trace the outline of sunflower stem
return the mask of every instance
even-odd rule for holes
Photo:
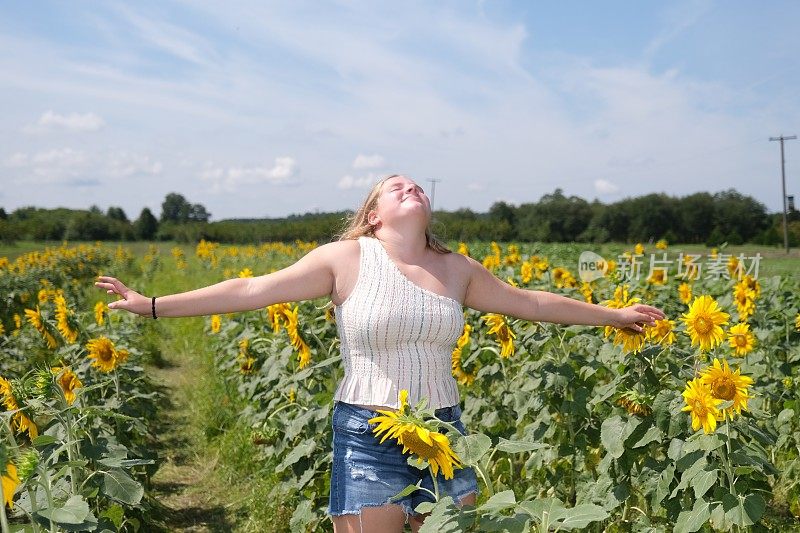
[[[433,471],[429,463],[428,469],[431,476],[434,489],[434,497],[437,503],[439,503],[438,502],[440,498],[438,485],[437,476]]]

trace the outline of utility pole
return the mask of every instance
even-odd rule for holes
[[[789,136],[784,136],[782,135],[778,137],[770,137],[769,141],[780,141],[781,159],[782,183],[782,195],[783,217],[783,222],[784,242],[786,253],[789,254],[788,233],[787,210],[786,188],[785,181],[785,169],[784,146],[784,141],[797,139],[797,135]]]
[[[429,178],[427,179],[431,184],[431,193],[430,198],[431,202],[431,212],[433,213],[434,209],[435,193],[435,184],[442,181],[439,179]]]

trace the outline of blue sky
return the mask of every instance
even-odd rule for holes
[[[567,194],[609,202],[653,192],[681,195],[734,188],[778,212],[781,202],[779,149],[769,136],[800,134],[800,66],[797,57],[800,3],[791,1],[561,2],[341,2],[8,2],[0,4],[0,180],[0,205],[8,211],[27,205],[75,208],[121,206],[134,219],[145,205],[158,214],[165,194],[175,191],[206,207],[215,219],[271,216],[355,208],[377,176],[405,172],[430,190],[428,179],[437,178],[436,208],[486,211],[493,202],[530,203],[559,187]],[[800,197],[800,140],[787,142],[787,192]]]

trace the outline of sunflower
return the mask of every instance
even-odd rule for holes
[[[685,389],[682,394],[687,405],[681,410],[690,412],[692,420],[692,430],[697,431],[701,426],[706,434],[712,433],[716,428],[717,420],[721,418],[721,414],[717,407],[723,400],[714,397],[710,388],[702,383],[700,377],[688,382]]]
[[[470,340],[470,335],[473,329],[471,325],[465,322],[464,331],[457,341],[456,346],[453,351],[451,360],[452,370],[452,374],[461,385],[470,385],[473,383],[476,376],[477,370],[472,373],[467,373],[461,365],[461,359],[463,348],[469,344]]]
[[[210,322],[210,328],[212,333],[219,333],[221,326],[221,319],[220,315],[215,314],[211,315]]]
[[[240,271],[238,275],[239,278],[248,278],[253,277],[253,273],[251,269],[248,267],[246,267]]]
[[[532,280],[534,273],[534,264],[530,261],[524,261],[520,267],[520,275],[521,279],[524,284],[528,284]]]
[[[279,303],[268,306],[267,311],[269,320],[272,325],[273,330],[273,334],[279,333],[281,327],[287,320],[286,315],[290,310],[290,305],[287,303]]]
[[[433,423],[424,421],[411,412],[407,401],[408,391],[404,389],[400,391],[399,397],[400,407],[398,411],[384,410],[376,411],[381,414],[369,420],[370,424],[378,424],[373,430],[376,437],[383,433],[380,443],[384,442],[387,438],[395,438],[399,445],[403,446],[402,453],[409,453],[417,457],[418,462],[427,461],[433,476],[437,476],[440,469],[445,479],[452,479],[454,475],[453,468],[462,468],[460,459],[450,447],[450,442],[447,436],[437,431]]]
[[[657,268],[652,270],[652,272],[646,281],[651,284],[662,285],[666,283],[667,279],[666,270],[662,268]]]
[[[740,277],[736,274],[741,274],[741,266],[739,261],[736,256],[731,255],[728,260],[727,265],[727,269],[731,277]]]
[[[104,325],[106,314],[107,316],[108,310],[107,305],[102,301],[97,301],[94,307],[94,313],[96,324],[100,326]]]
[[[3,499],[4,501],[3,505],[7,505],[11,509],[13,509],[13,498],[16,490],[20,483],[16,467],[10,462],[5,465],[5,470],[0,477],[0,481],[2,484]]]
[[[647,340],[653,341],[666,346],[674,343],[676,338],[674,331],[675,326],[674,321],[667,319],[660,320],[656,320],[654,327],[646,326],[645,329]]]
[[[557,267],[552,270],[552,278],[554,285],[558,288],[569,288],[577,286],[577,281],[573,275],[566,269],[562,267]]]
[[[593,303],[592,298],[593,292],[591,284],[584,281],[581,286],[580,291],[584,297],[585,301],[588,303]]]
[[[688,305],[690,303],[692,296],[692,292],[691,285],[683,281],[678,288],[678,291],[681,302]]]
[[[629,329],[613,328],[614,336],[612,341],[615,346],[618,345],[622,346],[623,353],[637,353],[641,351],[644,346],[646,337],[645,333],[639,332]]]
[[[459,244],[458,253],[468,257],[470,256],[470,254],[468,246],[464,242],[460,242]]]
[[[39,306],[37,305],[36,310],[30,309],[25,309],[24,311],[29,323],[40,333],[47,343],[48,348],[53,349],[57,348],[57,341],[48,328],[44,318],[41,313]]]
[[[741,321],[746,321],[755,311],[756,292],[747,285],[739,282],[734,288],[733,299],[736,304],[740,322]]]
[[[75,389],[79,388],[83,386],[82,382],[78,378],[68,367],[52,367],[51,372],[58,375],[57,381],[63,392],[68,405],[72,405],[76,398]]]
[[[637,243],[634,248],[634,254],[638,255],[642,255],[644,252],[644,245],[643,247],[642,243]]]
[[[665,239],[661,239],[657,241],[655,245],[657,249],[662,250],[666,250],[668,246],[668,244],[666,240]]]
[[[4,336],[5,334],[5,327],[1,321],[0,323],[0,336]]]
[[[38,435],[38,429],[35,423],[28,417],[20,406],[14,394],[11,382],[1,377],[0,378],[0,400],[4,406],[6,411],[14,411],[11,420],[11,427],[18,432],[22,433],[27,431],[30,438],[35,439]]]
[[[57,328],[62,337],[68,344],[74,344],[78,337],[78,332],[72,328],[69,318],[71,312],[68,308],[64,295],[60,294],[55,296],[54,301],[56,308],[56,312]]]
[[[739,323],[730,328],[728,335],[728,341],[736,356],[743,356],[754,350],[755,339],[752,333],[749,329],[749,324],[745,323]]]
[[[298,353],[299,368],[302,369],[309,365],[311,361],[311,353],[310,348],[299,334],[298,327],[298,317],[299,307],[296,306],[291,310],[286,309],[283,313],[284,326],[290,339],[292,345]]]
[[[795,318],[795,326],[796,330],[800,331],[800,314],[799,312]]]
[[[105,337],[101,337],[91,340],[87,343],[86,348],[89,353],[87,357],[94,360],[90,365],[106,373],[115,369],[117,365],[125,361],[129,354],[127,350],[117,350],[111,340]]]
[[[487,333],[494,334],[501,346],[501,357],[507,358],[515,353],[515,349],[513,340],[516,336],[510,328],[502,315],[491,313],[481,317],[490,327]]]
[[[740,369],[732,372],[726,360],[714,359],[712,366],[708,367],[700,376],[701,383],[709,388],[713,397],[722,401],[732,401],[733,405],[723,410],[723,415],[728,418],[732,418],[734,413],[740,414],[742,409],[747,409],[747,400],[752,397],[748,394],[748,389],[754,381],[749,377],[740,375]]]
[[[621,394],[619,398],[616,401],[617,405],[623,407],[629,414],[641,416],[647,416],[652,413],[652,409],[649,404],[652,403],[653,399],[634,390],[627,390]]]
[[[482,263],[484,267],[488,270],[493,271],[497,269],[500,265],[501,261],[499,255],[488,255],[483,259]]]
[[[251,374],[255,368],[256,359],[250,357],[246,357],[241,360],[240,367],[240,373],[246,375]]]
[[[691,346],[699,344],[701,351],[708,351],[722,342],[723,338],[723,332],[721,325],[728,323],[729,315],[719,309],[717,302],[710,295],[703,295],[696,298],[691,305],[689,311],[683,315],[681,319],[686,325],[686,332],[691,336]]]
[[[759,297],[761,293],[761,288],[760,284],[757,279],[753,278],[750,274],[746,274],[739,283],[745,286],[753,291],[755,295],[755,299]]]

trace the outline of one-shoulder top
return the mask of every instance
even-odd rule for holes
[[[344,374],[334,396],[335,400],[356,404],[399,407],[398,394],[401,389],[409,390],[408,402],[413,406],[423,397],[428,398],[428,408],[452,407],[460,402],[457,384],[452,374],[452,352],[464,326],[463,309],[458,301],[418,286],[402,273],[377,238],[364,236],[358,239],[360,250],[359,272],[354,288],[345,301],[335,307],[337,329],[340,340]]]

